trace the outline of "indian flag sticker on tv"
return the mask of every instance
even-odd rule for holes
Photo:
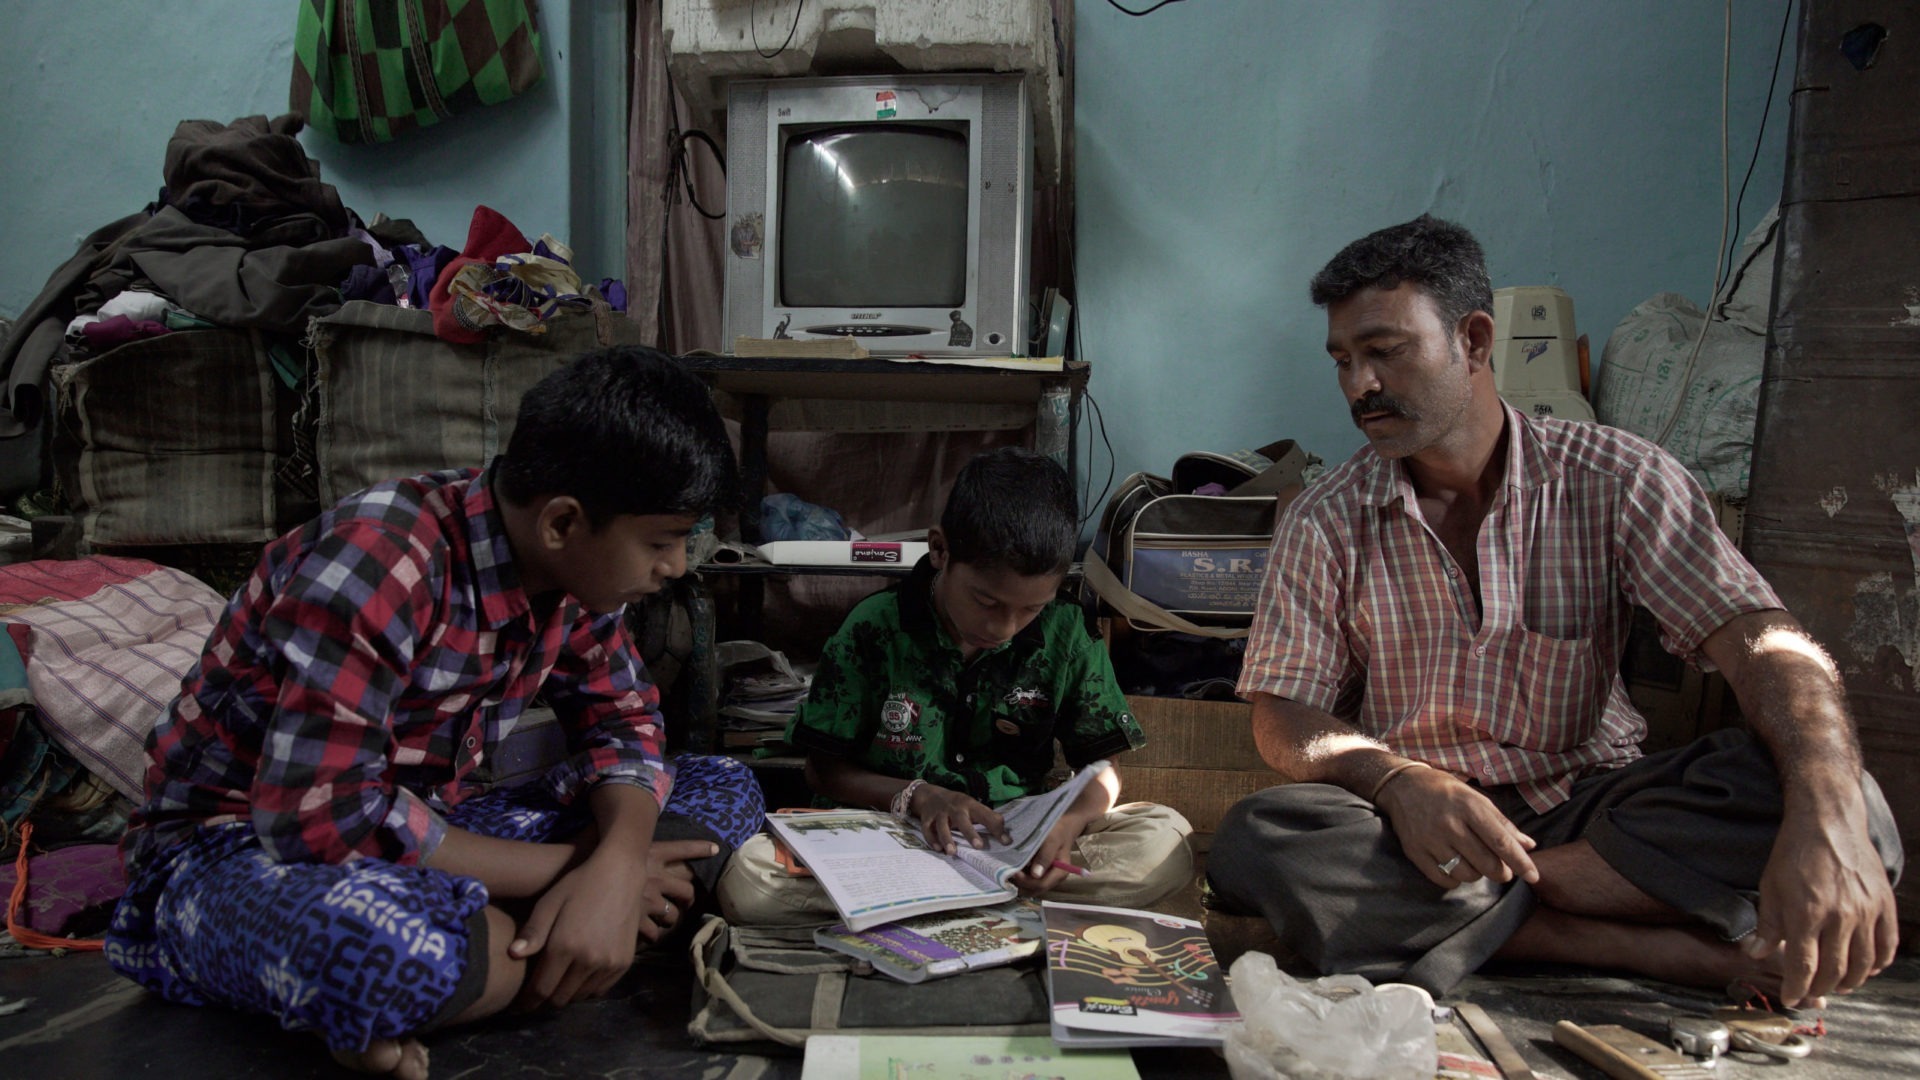
[[[876,91],[876,119],[886,119],[893,118],[897,113],[895,92],[891,90]]]

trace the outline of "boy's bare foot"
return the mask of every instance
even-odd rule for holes
[[[334,1059],[345,1067],[364,1073],[393,1076],[401,1080],[429,1080],[429,1056],[427,1048],[415,1038],[407,1037],[400,1039],[375,1039],[361,1053],[339,1050],[332,1051]]]

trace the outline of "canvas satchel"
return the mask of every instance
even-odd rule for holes
[[[696,1043],[741,1052],[797,1053],[812,1034],[873,1035],[1045,1035],[1051,1030],[1043,972],[1033,958],[1019,965],[987,968],[910,985],[876,973],[864,961],[819,947],[813,942],[814,926],[737,927],[710,915],[690,944],[695,973],[693,1013],[687,1029]]]
[[[299,0],[289,107],[305,116],[311,126],[346,143],[385,142],[410,129],[430,125],[458,111],[504,101],[533,87],[542,78],[542,46],[534,0]]]
[[[1320,461],[1288,439],[1246,453],[1226,455],[1202,451],[1183,455],[1167,478],[1142,472],[1128,477],[1110,498],[1093,544],[1083,563],[1083,580],[1099,613],[1123,616],[1135,630],[1179,632],[1207,638],[1245,637],[1258,595],[1278,514],[1299,491],[1306,470]],[[1194,494],[1194,489],[1216,484],[1221,494]]]

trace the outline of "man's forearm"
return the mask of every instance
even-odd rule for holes
[[[1369,799],[1391,772],[1412,760],[1392,752],[1385,744],[1319,709],[1268,694],[1255,695],[1252,723],[1256,744],[1268,765],[1290,781],[1334,784]]]
[[[1727,677],[1751,728],[1770,751],[1780,776],[1784,795],[1790,800],[1858,792],[1861,763],[1859,747],[1837,670],[1826,655],[1784,611],[1754,613],[1732,620],[1704,642],[1702,648]]]

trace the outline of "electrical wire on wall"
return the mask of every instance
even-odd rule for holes
[[[1672,411],[1654,442],[1664,445],[1679,423],[1696,371],[1697,360],[1721,302],[1720,292],[1728,283],[1734,251],[1728,240],[1731,228],[1738,223],[1740,206],[1761,150],[1784,49],[1784,42],[1795,0],[1786,0],[1765,102],[1751,157],[1736,200],[1729,201],[1731,190],[1729,170],[1728,125],[1732,14],[1732,0],[1725,0],[1723,21],[1723,61],[1721,77],[1720,150],[1722,206],[1720,238],[1716,250],[1715,270],[1709,301],[1705,306],[1700,330],[1687,357]]]
[[[1083,390],[1083,397],[1092,408],[1095,424],[1087,432],[1086,475],[1081,481],[1080,500],[1084,510],[1079,524],[1082,529],[1102,511],[1113,484],[1116,468],[1115,458],[1104,420],[1104,414],[1090,390]],[[1093,463],[1093,438],[1096,431],[1106,451],[1108,470],[1100,494],[1090,498]],[[1085,359],[1082,310],[1076,305],[1070,317],[1069,337],[1073,359]],[[1066,262],[1073,272],[1074,281],[1078,283],[1077,254],[1070,229],[1066,241]]]
[[[1784,44],[1794,7],[1793,0],[1783,3],[1783,12],[1761,117],[1755,137],[1753,151],[1732,207],[1732,220],[1736,226],[1740,221],[1744,197],[1755,170],[1767,127],[1784,49]],[[1734,244],[1726,244],[1724,252],[1723,281],[1729,279],[1736,248]]]
[[[805,0],[796,0],[793,19],[786,38],[779,47],[771,53],[762,50],[757,37],[757,16],[758,0],[754,0],[749,11],[749,27],[755,51],[763,59],[774,59],[785,51],[791,43],[796,32],[801,13],[804,7]]]
[[[713,155],[724,179],[727,167],[724,154],[713,138],[702,129],[681,129],[680,122],[681,102],[676,85],[670,75],[666,81],[669,94],[669,122],[667,134],[668,172],[663,189],[662,221],[658,267],[664,268],[668,265],[674,211],[682,198],[702,217],[708,220],[724,220],[725,211],[710,211],[700,202],[695,183],[693,166],[687,144],[690,140],[703,143]],[[668,289],[661,288],[656,303],[656,326],[667,326]]]
[[[1115,0],[1108,0],[1109,5],[1127,15],[1135,17],[1143,17],[1173,3],[1183,2],[1183,0],[1162,0],[1143,10],[1131,10],[1121,5]]]

